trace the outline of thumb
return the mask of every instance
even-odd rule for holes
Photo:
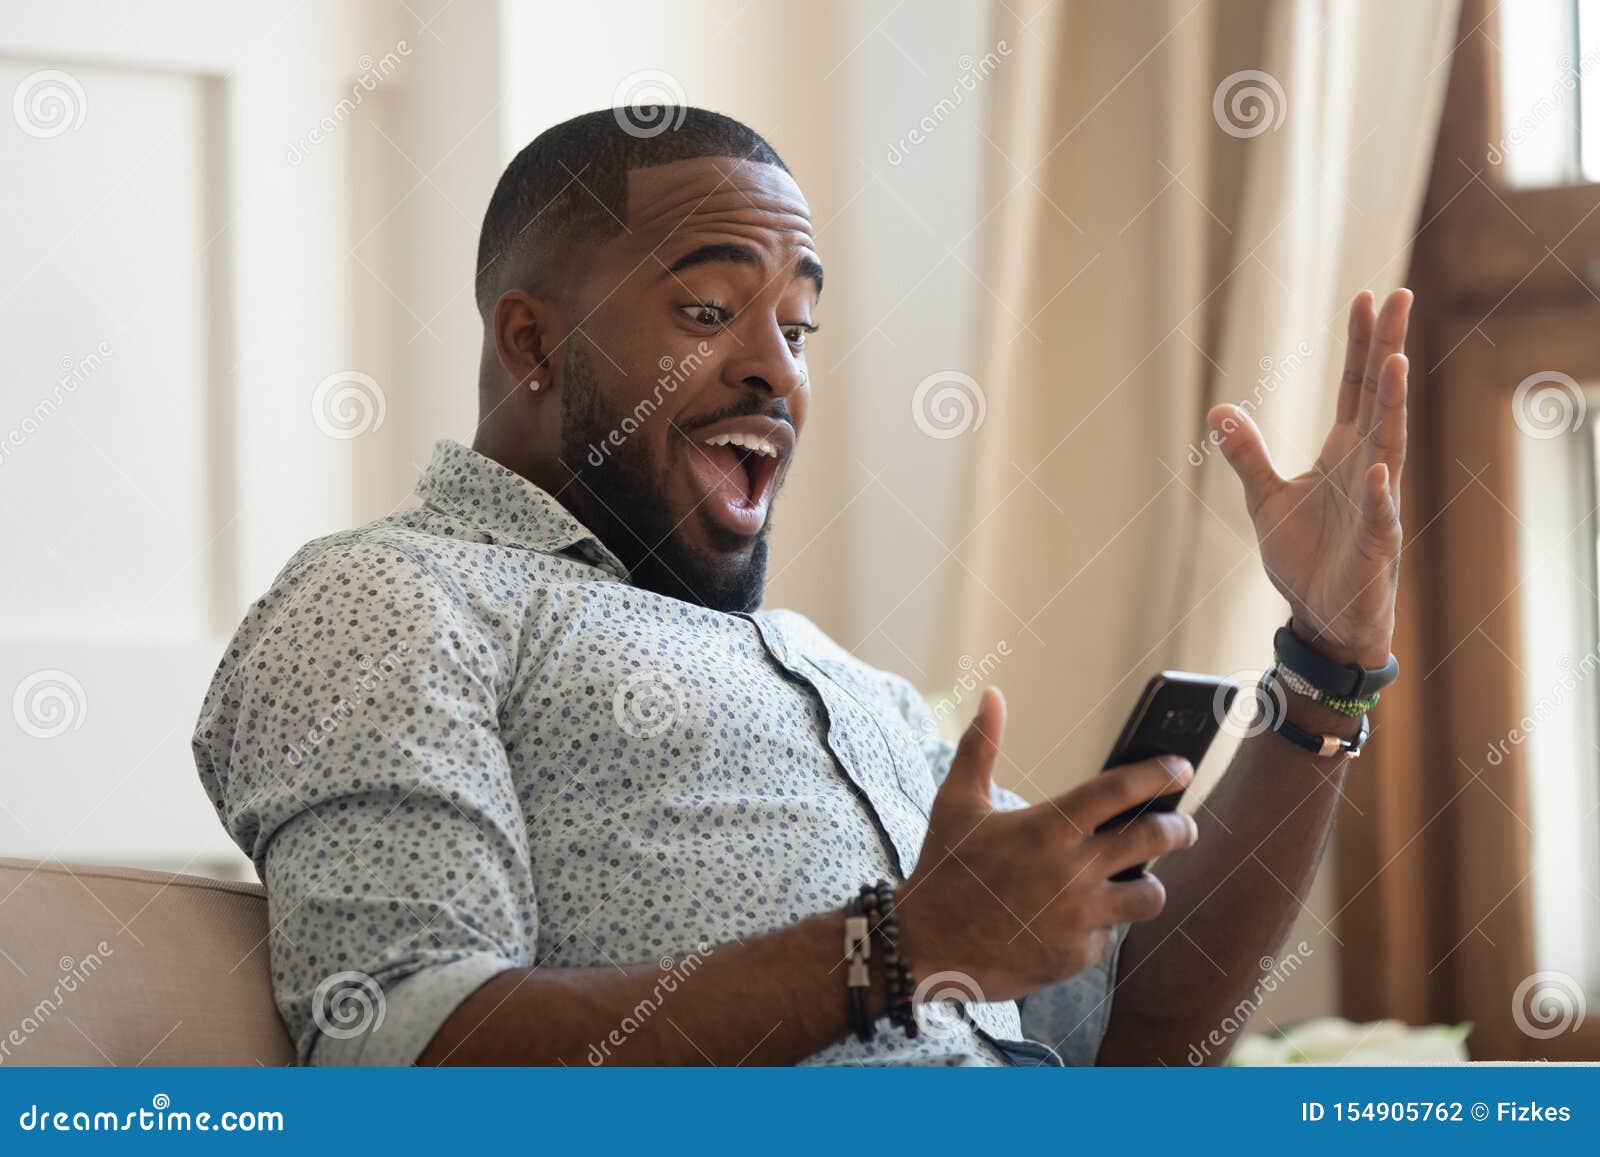
[[[973,809],[984,811],[991,810],[993,771],[1005,722],[1005,702],[999,690],[991,686],[983,691],[975,716],[962,736],[947,776],[935,800],[935,814],[954,805],[965,811]]]
[[[1274,469],[1261,432],[1249,414],[1238,406],[1224,404],[1212,408],[1206,417],[1213,439],[1221,448],[1225,457],[1243,484],[1247,506],[1252,515],[1258,507],[1282,481]]]

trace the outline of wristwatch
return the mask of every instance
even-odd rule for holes
[[[1274,646],[1284,665],[1319,691],[1329,696],[1345,700],[1371,698],[1398,678],[1399,664],[1392,653],[1382,668],[1366,669],[1355,663],[1341,664],[1327,658],[1301,639],[1293,630],[1292,619],[1274,635]]]

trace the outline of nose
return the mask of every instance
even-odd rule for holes
[[[760,335],[759,340],[746,337],[745,343],[724,365],[724,382],[731,387],[759,390],[779,399],[785,398],[807,384],[807,375],[800,358],[793,353],[780,328],[775,325]]]

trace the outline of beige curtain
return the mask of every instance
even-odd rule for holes
[[[1002,779],[1032,800],[1061,790],[1095,771],[1138,688],[1154,670],[1173,667],[1228,673],[1270,662],[1270,635],[1283,606],[1262,575],[1235,478],[1204,435],[1203,412],[1224,399],[1251,409],[1285,473],[1306,467],[1332,419],[1348,299],[1363,286],[1378,291],[1401,282],[1428,172],[1456,23],[1456,0],[1267,0],[1027,3],[996,4],[996,32],[1015,52],[995,81],[991,134],[999,159],[988,175],[984,236],[993,296],[980,325],[987,422],[976,431],[966,560],[976,577],[960,591],[960,653],[996,657],[986,670],[1013,706]],[[1216,751],[1202,782],[1212,782],[1227,751]]]

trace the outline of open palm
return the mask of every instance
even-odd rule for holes
[[[1402,535],[1399,510],[1405,439],[1407,361],[1402,352],[1412,301],[1410,290],[1392,291],[1376,313],[1371,293],[1358,294],[1351,306],[1345,366],[1339,391],[1336,420],[1312,469],[1287,480],[1276,472],[1259,428],[1245,411],[1233,405],[1216,406],[1208,415],[1209,426],[1241,481],[1267,575],[1290,604],[1297,633],[1335,660],[1381,667],[1390,649]]]

